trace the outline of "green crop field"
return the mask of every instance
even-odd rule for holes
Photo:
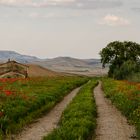
[[[0,79],[0,134],[1,138],[0,139],[4,136],[19,132],[25,125],[30,123],[34,121],[35,118],[39,117],[43,114],[47,113],[56,103],[62,100],[64,96],[70,92],[73,89],[87,82],[88,78],[78,77],[74,76],[76,77],[62,77],[44,78],[40,78],[20,79]]]

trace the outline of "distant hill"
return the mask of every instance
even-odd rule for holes
[[[58,72],[71,73],[71,74],[86,75],[90,76],[105,75],[107,74],[108,68],[104,69],[102,69],[102,65],[100,61],[100,59],[79,59],[68,57],[55,57],[57,58],[42,60],[44,61],[37,61],[33,63],[35,63],[42,66]]]
[[[17,62],[28,63],[29,63],[34,61],[38,61],[37,60],[39,61],[40,59],[34,56],[23,55],[13,51],[0,51],[0,60],[1,62],[6,61],[9,59],[19,61]]]
[[[99,59],[80,59],[68,57],[58,57],[51,59],[47,59],[43,61],[35,61],[35,63],[45,67],[49,67],[49,68],[58,70],[65,69],[69,69],[69,70],[74,68],[76,69],[80,69],[78,68],[82,69],[85,68],[83,69],[87,68],[100,67],[101,69],[101,64]]]
[[[15,60],[22,63],[33,63],[38,64],[45,67],[55,68],[56,69],[61,67],[78,68],[97,67],[100,67],[101,65],[100,60],[98,59],[80,59],[68,57],[58,57],[51,59],[41,59],[34,56],[24,55],[18,53],[13,51],[0,51],[0,62],[7,61],[8,59]]]
[[[61,74],[50,70],[45,68],[38,65],[32,64],[28,64],[29,68],[28,71],[29,77],[45,77],[43,76],[50,77],[54,77],[60,75],[61,75]]]
[[[10,58],[11,60],[15,60],[21,63],[31,64],[34,64],[34,66],[32,65],[31,70],[33,72],[29,74],[32,75],[36,75],[38,74],[34,74],[37,73],[39,69],[39,75],[45,75],[46,72],[47,71],[42,69],[45,68],[52,70],[53,71],[68,73],[80,74],[89,75],[95,75],[99,74],[99,75],[108,73],[107,72],[107,69],[102,69],[102,65],[101,64],[100,59],[80,59],[69,57],[58,57],[50,59],[41,59],[34,56],[23,55],[13,51],[0,51],[0,62],[4,62],[8,60]],[[41,66],[41,70],[40,68],[39,66]]]

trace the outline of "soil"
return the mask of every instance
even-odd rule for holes
[[[100,82],[98,86],[94,89],[94,94],[97,106],[98,117],[97,121],[96,138],[95,140],[134,140],[134,139],[136,135],[135,128],[133,126],[129,125],[126,118],[112,105],[110,100],[106,99],[102,90],[102,83]]]
[[[64,97],[63,101],[62,101],[55,106],[47,115],[37,120],[37,122],[32,124],[24,130],[17,136],[15,136],[17,137],[13,139],[16,140],[41,140],[43,136],[45,136],[51,132],[54,128],[56,128],[61,117],[62,113],[67,106],[76,95],[80,89],[81,88],[78,88],[74,90],[69,94],[65,97]]]
[[[46,68],[42,67],[38,65],[32,64],[28,64],[29,68],[28,69],[28,73],[29,77],[45,77],[43,76],[52,77],[61,76],[62,74],[55,72]]]

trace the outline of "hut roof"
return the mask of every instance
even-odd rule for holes
[[[29,67],[29,66],[18,62],[14,60],[10,61],[12,60],[8,60],[7,62],[0,64],[0,66],[11,63],[17,64],[25,67]]]

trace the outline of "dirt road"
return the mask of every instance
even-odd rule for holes
[[[63,101],[62,101],[53,108],[47,115],[42,118],[41,118],[35,123],[31,125],[22,132],[15,138],[13,139],[18,140],[41,140],[41,138],[49,133],[55,128],[56,128],[59,121],[62,113],[66,107],[70,102],[76,95],[80,89],[81,88],[78,88],[74,90],[69,94],[65,97],[64,97]]]
[[[111,102],[104,97],[103,92],[101,86],[101,81],[97,87],[96,87],[94,91],[96,103],[97,105],[98,117],[97,122],[96,139],[94,140],[134,140],[133,135],[134,137],[136,133],[134,127],[129,125],[127,122],[126,118],[111,104]]]

